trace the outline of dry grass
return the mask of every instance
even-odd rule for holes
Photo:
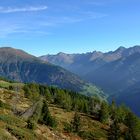
[[[96,139],[97,138],[98,140],[103,139],[101,140],[106,140],[107,138],[107,132],[108,134],[107,130],[110,128],[106,125],[103,125],[103,124],[96,120],[93,120],[91,117],[91,116],[86,115],[82,113],[80,113],[81,119],[81,127],[82,125],[81,131],[83,131],[88,132],[86,131],[92,132]],[[66,122],[70,123],[73,117],[75,112],[71,111],[72,112],[67,112],[67,111],[61,108],[57,108],[59,107],[52,105],[51,104],[49,108],[52,115],[53,116],[57,119],[59,128],[57,130],[61,132],[64,132],[63,127],[64,129],[64,123]]]
[[[55,117],[58,123],[58,127],[56,129],[52,129],[44,125],[42,125],[38,124],[36,130],[32,131],[27,131],[29,130],[22,128],[25,127],[24,121],[23,119],[22,122],[20,122],[19,120],[19,125],[23,122],[24,126],[21,124],[21,126],[16,126],[16,124],[14,127],[14,124],[9,124],[7,125],[11,125],[12,131],[14,133],[25,134],[34,133],[36,134],[36,138],[34,139],[45,140],[82,140],[82,138],[81,138],[75,134],[71,133],[68,133],[64,131],[64,123],[70,123],[73,117],[75,112],[73,111],[71,111],[69,112],[57,106],[51,104],[50,106],[49,104],[49,109],[53,117],[54,116]],[[32,102],[28,99],[24,97],[24,94],[22,90],[19,93],[2,88],[0,88],[0,100],[5,103],[9,105],[12,109],[13,107],[13,105],[16,101],[16,104],[15,104],[18,110],[23,111],[24,111],[32,105]],[[82,131],[88,131],[93,132],[93,133],[97,139],[98,140],[106,140],[106,136],[108,127],[107,126],[102,124],[98,121],[95,120],[90,116],[80,113],[82,125]],[[0,122],[0,134],[2,134],[2,137],[1,135],[0,140],[2,139],[3,140],[5,139],[10,140],[16,140],[16,138],[12,133],[8,132],[6,128],[7,122],[2,120]],[[12,120],[15,117],[15,120],[19,118],[13,115],[13,113],[11,109],[1,108],[0,109],[0,115],[2,115],[2,114],[10,117],[10,115]],[[17,95],[18,93],[18,97]]]

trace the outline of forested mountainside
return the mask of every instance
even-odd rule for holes
[[[56,55],[52,55],[42,56],[41,59],[45,60],[54,64],[59,65],[77,74],[87,81],[89,81],[102,88],[104,92],[108,93],[110,98],[114,98],[119,103],[123,102],[127,104],[136,114],[140,115],[139,110],[140,103],[138,99],[140,92],[139,88],[140,78],[140,46],[135,46],[130,48],[120,47],[116,50],[105,53],[99,52],[94,51],[94,52],[82,54],[68,54],[60,53]],[[134,101],[137,105],[137,106],[133,105]]]
[[[9,78],[9,79],[18,81],[23,82],[34,82],[43,84],[56,86],[61,88],[65,88],[71,90],[80,92],[83,94],[91,95],[98,94],[98,95],[103,97],[104,95],[102,91],[95,86],[83,80],[76,75],[63,68],[59,67],[61,66],[56,66],[50,63],[43,61],[38,58],[27,53],[23,51],[8,47],[2,47],[4,48],[0,48],[0,76],[3,76]]]
[[[0,139],[3,140],[5,139],[10,140],[39,140],[37,139],[46,140],[51,140],[55,139],[62,140],[62,139],[67,140],[86,140],[84,139],[91,140],[95,139],[98,140],[124,140],[129,139],[140,140],[140,119],[133,114],[128,108],[123,105],[117,107],[114,100],[110,106],[106,101],[100,100],[97,96],[89,97],[76,93],[67,90],[63,90],[58,88],[30,83],[27,84],[14,82],[2,79],[0,81]]]

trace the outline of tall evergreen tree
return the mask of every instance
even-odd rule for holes
[[[74,132],[78,133],[80,131],[81,127],[81,122],[80,115],[76,112],[75,111],[74,117],[71,123],[72,124],[72,128]]]
[[[109,120],[109,107],[107,103],[106,102],[102,102],[101,108],[99,112],[99,120],[103,123],[107,123]]]
[[[52,117],[49,110],[48,106],[47,101],[44,101],[43,108],[42,106],[42,111],[40,119],[40,122],[44,124],[52,127],[56,127],[57,123],[55,119],[55,118]]]
[[[126,133],[125,137],[129,140],[140,140],[140,119],[131,112],[130,111],[127,115],[126,120],[126,124],[128,127],[128,131]]]
[[[110,127],[110,131],[109,140],[119,140],[119,139],[121,135],[119,124],[117,120],[114,120]]]
[[[95,97],[90,98],[90,110],[91,114],[95,114],[93,115],[98,114],[99,108],[100,110],[101,101],[98,96],[93,96]]]
[[[112,101],[112,103],[110,107],[110,117],[112,124],[111,122],[110,129],[109,140],[119,140],[119,139],[121,135],[120,126],[119,127],[119,122],[117,114],[117,107],[115,101]]]
[[[126,115],[127,117],[128,112],[130,112],[130,109],[128,108],[124,105],[120,105],[116,110],[116,114],[118,118],[119,123],[125,123]]]

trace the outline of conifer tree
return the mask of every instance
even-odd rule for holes
[[[114,120],[111,125],[110,127],[110,131],[109,140],[119,140],[119,139],[121,135],[119,124],[117,120]]]
[[[44,124],[52,127],[56,127],[57,126],[57,122],[56,122],[55,118],[52,117],[49,110],[48,105],[46,101],[45,100],[42,108],[42,111],[40,119],[40,122]]]
[[[129,140],[140,140],[140,121],[138,117],[136,116],[131,112],[130,111],[127,115],[126,120],[126,124],[128,127],[128,131],[126,133],[125,137]]]
[[[107,103],[106,102],[102,102],[101,108],[99,112],[99,120],[103,123],[107,123],[109,119],[109,108]]]
[[[74,117],[71,123],[72,125],[73,132],[79,133],[78,132],[80,131],[81,127],[81,122],[80,115],[76,112],[75,111]]]
[[[119,122],[117,114],[117,107],[115,101],[112,101],[112,103],[110,107],[110,115],[111,117],[110,118],[112,123],[111,123],[110,127],[110,131],[109,140],[119,140],[119,139],[121,135],[120,126],[119,127]]]

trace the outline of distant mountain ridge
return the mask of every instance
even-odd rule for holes
[[[120,47],[116,50],[105,53],[99,51],[95,51],[86,53],[78,54],[70,54],[62,53],[62,52],[55,55],[45,55],[40,57],[41,59],[46,61],[49,62],[53,63],[53,64],[61,66],[75,73],[84,78],[85,78],[88,73],[109,62],[111,62],[120,59],[121,57],[125,57],[130,55],[134,53],[138,50],[139,52],[139,46],[134,46],[136,47],[129,48],[129,50],[124,47]],[[85,67],[86,65],[87,67]],[[86,68],[88,67],[88,69]]]
[[[106,92],[110,95],[110,99],[115,98],[119,104],[124,101],[124,102],[132,108],[136,113],[140,115],[138,107],[133,105],[134,102],[140,106],[140,104],[136,99],[140,97],[140,90],[139,86],[140,80],[140,46],[136,45],[138,46],[130,47],[131,48],[120,47],[114,51],[112,51],[105,53],[96,51],[88,53],[82,54],[65,54],[63,53],[55,55],[48,55],[40,57],[42,59],[52,63],[63,67],[71,71],[72,72],[77,74],[84,79],[91,82],[100,87]],[[128,95],[126,94],[130,95],[132,96],[126,96]],[[132,97],[133,94],[133,99]]]
[[[110,62],[117,60],[123,57],[126,57],[135,53],[136,52],[140,52],[139,46],[133,46],[135,47],[128,48],[128,49],[124,47],[120,47],[116,50],[105,53],[99,51],[95,51],[87,53],[79,54],[70,54],[62,53],[62,52],[55,55],[45,55],[40,57],[41,59],[63,67],[70,71],[75,73],[84,78],[86,77],[88,73],[93,71],[98,68],[107,63]]]
[[[4,47],[0,48],[0,75],[9,79],[24,82],[34,82],[47,85],[57,86],[61,88],[72,90],[86,94],[86,93],[90,95],[99,94],[104,94],[100,90],[91,84],[88,83],[83,80],[76,75],[63,68],[59,67],[61,66],[56,66],[53,64],[43,61],[36,57],[25,52],[24,51],[8,47]],[[92,86],[93,91],[86,90],[90,88],[91,88]]]

